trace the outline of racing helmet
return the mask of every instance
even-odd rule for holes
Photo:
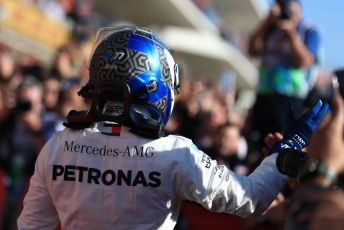
[[[91,98],[91,108],[92,112],[88,111],[88,116],[99,117],[94,120],[112,120],[136,129],[148,131],[154,130],[159,131],[165,126],[169,119],[173,109],[174,101],[174,95],[179,93],[179,76],[178,66],[175,62],[167,46],[150,30],[146,28],[130,26],[124,27],[109,27],[100,29],[94,42],[89,61],[89,82],[77,93],[86,98]],[[115,102],[112,109],[109,103]],[[105,117],[93,115],[104,115],[104,111],[106,113]]]

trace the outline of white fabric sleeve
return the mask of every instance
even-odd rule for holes
[[[287,177],[281,174],[276,167],[276,161],[277,153],[267,157],[255,171],[247,177],[236,174],[222,165],[218,165],[217,163],[191,143],[187,149],[184,158],[183,167],[179,175],[181,184],[179,192],[182,199],[194,201],[208,209],[215,212],[224,212],[237,215],[242,217],[246,217],[254,213],[261,213],[269,206],[287,180]]]
[[[23,205],[23,209],[19,217],[17,222],[19,230],[34,230],[38,229],[42,230],[55,229],[58,223],[59,223],[59,219],[55,208],[51,200],[47,189],[45,175],[48,158],[48,149],[49,140],[48,143],[44,146],[37,159],[35,166],[35,171],[33,176],[31,177],[29,189],[24,199]]]

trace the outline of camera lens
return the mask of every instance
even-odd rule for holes
[[[288,19],[292,18],[292,14],[293,14],[290,8],[290,3],[289,1],[277,0],[277,4],[279,5],[281,10],[279,18],[283,20],[290,20]]]
[[[30,101],[28,99],[24,98],[18,98],[16,106],[16,110],[19,112],[26,112],[30,110],[32,106]]]

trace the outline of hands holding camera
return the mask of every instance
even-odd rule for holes
[[[293,18],[294,17],[293,12],[290,5],[288,4],[277,3],[272,6],[268,18],[270,25],[275,27],[282,31],[286,32],[288,35],[292,35],[295,32],[297,24]]]
[[[40,114],[35,111],[34,111],[30,110],[32,111],[27,111],[21,114],[20,117],[24,124],[31,132],[36,133],[34,132],[39,132],[41,129],[41,125],[42,127],[41,121]]]

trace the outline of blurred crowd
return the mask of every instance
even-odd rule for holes
[[[23,197],[27,189],[29,179],[33,172],[34,162],[42,147],[52,134],[64,128],[63,123],[67,114],[71,109],[82,110],[87,108],[87,102],[77,95],[78,91],[88,78],[87,62],[96,25],[92,11],[92,0],[61,0],[57,1],[41,0],[25,0],[24,2],[34,4],[49,15],[56,19],[68,22],[73,28],[72,37],[68,43],[56,51],[55,57],[51,64],[43,63],[31,55],[18,53],[0,42],[0,171],[1,175],[0,188],[0,229],[15,229],[15,221],[20,210]],[[241,175],[247,175],[254,169],[264,156],[259,149],[252,149],[251,141],[255,137],[251,132],[248,120],[249,111],[239,111],[235,109],[238,93],[234,85],[223,91],[219,84],[198,80],[190,80],[186,67],[181,65],[181,94],[177,97],[173,114],[166,128],[166,133],[182,135],[193,140],[196,145],[214,159]],[[271,212],[263,217],[248,221],[250,228],[269,226],[265,229],[274,229],[281,219],[283,208],[279,208],[279,212]],[[201,208],[187,203],[183,209],[181,220],[176,228],[185,229],[185,225],[192,223],[192,212],[197,213]],[[194,1],[215,24],[219,24],[219,17],[209,1],[196,1]],[[224,37],[241,49],[246,49],[240,34],[235,29],[230,32],[223,30]],[[222,221],[228,225],[243,228],[244,224],[240,218],[227,216]],[[288,186],[275,203],[279,203],[290,195],[291,190]],[[201,214],[214,219],[219,218],[210,213]]]
[[[16,229],[16,219],[21,209],[23,197],[27,191],[29,179],[33,173],[35,160],[45,142],[56,132],[64,128],[63,122],[70,109],[85,109],[87,105],[85,101],[76,93],[88,78],[87,62],[93,33],[91,21],[91,1],[50,1],[40,0],[38,1],[23,1],[23,4],[33,4],[55,20],[61,20],[71,25],[72,31],[72,37],[68,43],[56,50],[55,56],[50,64],[42,62],[32,55],[20,52],[0,43],[0,131],[1,135],[0,142],[0,171],[1,176],[0,195],[1,204],[0,211],[0,229]]]

